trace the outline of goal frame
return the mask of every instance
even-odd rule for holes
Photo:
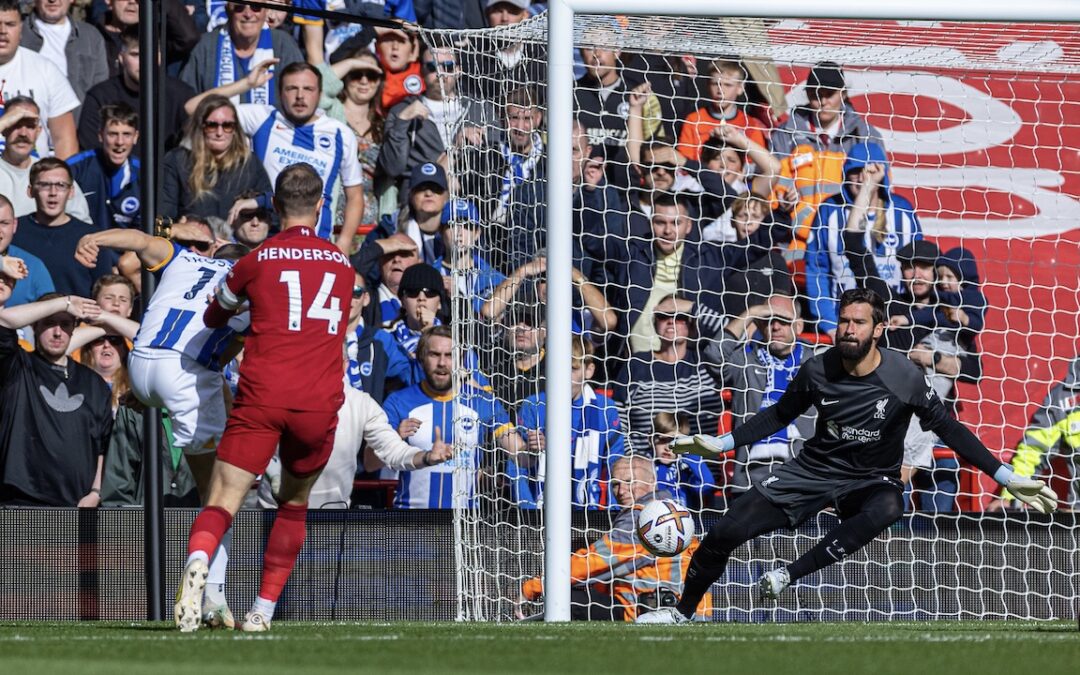
[[[661,4],[651,0],[548,0],[548,67],[547,176],[571,176],[572,159],[574,18],[576,14],[617,14],[671,16],[878,20],[934,20],[1029,23],[1033,22],[1080,23],[1080,3],[1075,0],[1034,0],[1025,4],[1009,0],[983,0],[978,3],[941,3],[937,0],[876,0],[870,3],[847,0],[831,0],[826,3],[807,3],[803,0],[670,0]],[[545,600],[544,621],[553,622],[570,621],[571,497],[571,417],[572,403],[570,379],[572,320],[572,186],[570,180],[552,181],[548,185],[546,219],[548,223],[546,385],[547,409],[546,430],[547,442],[544,511],[545,532],[544,573]]]

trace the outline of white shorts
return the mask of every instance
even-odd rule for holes
[[[137,348],[130,353],[128,365],[131,387],[138,399],[147,406],[165,408],[169,412],[176,446],[182,448],[186,454],[203,454],[215,451],[226,424],[226,414],[223,390],[224,380],[221,373],[207,369],[189,357],[171,349]]]
[[[924,431],[920,425],[920,421],[916,416],[912,416],[904,441],[904,465],[928,470],[933,465],[933,451],[936,441],[936,434],[931,431]]]

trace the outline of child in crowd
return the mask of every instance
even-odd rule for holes
[[[655,466],[658,490],[669,492],[679,502],[697,511],[708,505],[712,492],[715,488],[713,474],[702,458],[696,455],[676,455],[670,448],[670,443],[679,435],[689,435],[690,427],[689,418],[670,412],[659,412],[653,418],[653,433],[650,439]]]
[[[622,431],[614,401],[596,391],[587,382],[594,375],[593,344],[576,334],[572,340],[571,383],[573,434],[571,448],[572,474],[572,504],[575,509],[601,509],[607,501],[606,483],[611,464],[625,453]],[[530,456],[534,458],[531,467],[518,466],[513,460],[507,462],[513,500],[521,508],[540,508],[542,503],[545,462],[546,393],[542,393],[525,399],[519,412],[519,430],[527,444]]]

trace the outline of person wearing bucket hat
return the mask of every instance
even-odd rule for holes
[[[845,256],[845,244],[849,230],[859,232],[861,237],[860,250],[868,251],[874,258],[878,276],[896,293],[902,289],[900,252],[909,246],[928,247],[930,242],[921,243],[922,227],[911,203],[891,190],[888,161],[883,147],[875,143],[858,143],[853,145],[844,162],[844,184],[840,191],[820,205],[811,229],[812,234],[806,248],[806,284],[810,315],[818,320],[817,331],[830,335],[835,331],[837,315],[837,299],[841,292],[855,286],[855,277]],[[936,260],[936,246],[933,255]]]

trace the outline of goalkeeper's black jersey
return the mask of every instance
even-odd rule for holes
[[[881,348],[881,362],[874,371],[863,377],[851,376],[843,369],[838,349],[833,348],[805,362],[776,405],[757,415],[734,431],[735,446],[748,445],[789,424],[812,405],[819,411],[814,437],[807,441],[795,461],[816,473],[841,478],[849,477],[898,476],[904,454],[904,439],[913,413],[919,417],[923,429],[935,432],[966,459],[991,475],[1000,465],[973,434],[950,416],[922,370],[901,353]]]

